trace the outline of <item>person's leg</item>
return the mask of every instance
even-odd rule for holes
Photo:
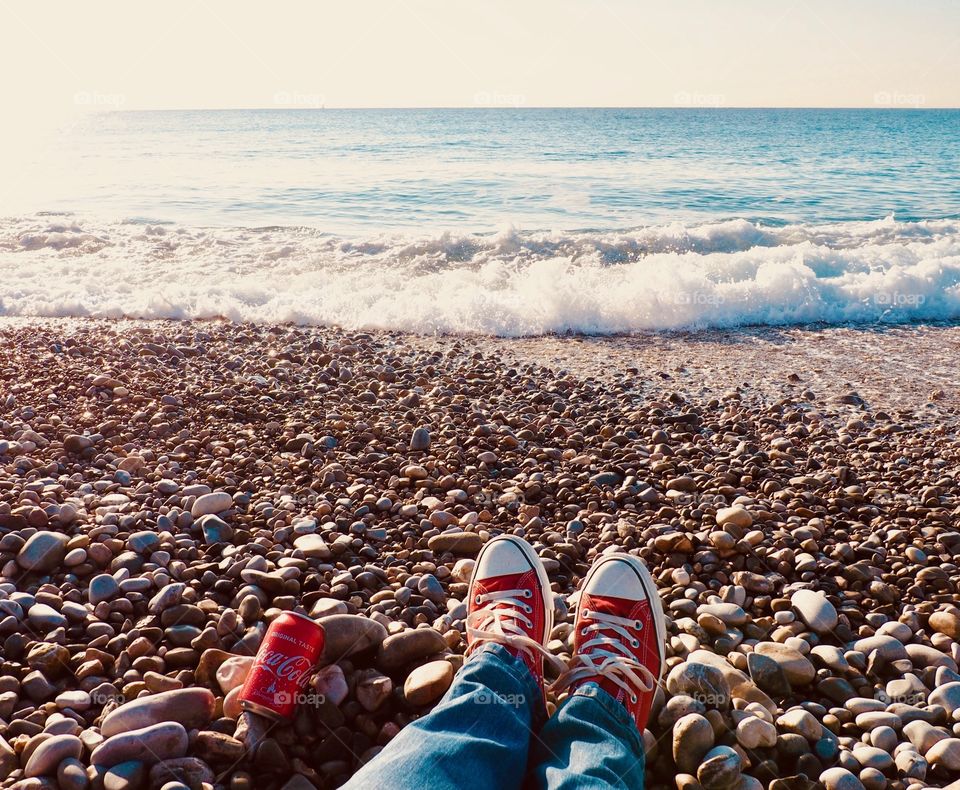
[[[583,582],[575,621],[573,661],[570,668],[557,680],[557,689],[569,689],[570,694],[540,734],[532,754],[532,785],[550,790],[569,790],[573,788],[622,788],[631,790],[643,788],[644,766],[643,732],[663,669],[665,656],[665,619],[655,583],[640,558],[620,553],[601,556]]]
[[[644,770],[644,752],[642,739],[634,722],[623,705],[615,700],[595,683],[588,683],[578,688],[557,710],[533,742],[530,761],[533,768],[531,782],[534,786],[554,790],[580,790],[592,788],[621,788],[633,790],[643,788]]]
[[[508,790],[521,787],[525,776],[532,730],[542,725],[545,714],[543,703],[543,659],[557,661],[545,648],[553,623],[553,600],[545,568],[533,548],[517,536],[500,536],[485,544],[478,556],[468,589],[467,660],[442,701],[429,714],[407,726],[344,786],[350,790],[390,788],[400,790],[442,790],[466,787],[478,790]]]
[[[344,786],[349,790],[390,788],[394,790],[452,790],[465,787],[494,790],[520,788],[526,771],[531,732],[545,719],[541,690],[522,660],[510,654],[503,645],[488,643],[472,654],[441,701],[431,712],[407,726]]]

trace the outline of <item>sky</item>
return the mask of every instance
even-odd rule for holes
[[[3,103],[31,118],[90,110],[285,107],[686,106],[860,107],[960,107],[960,3],[953,0],[677,0],[654,2],[635,0],[323,0],[298,1],[182,0],[151,4],[99,0],[93,3],[0,1],[0,69],[4,75]]]

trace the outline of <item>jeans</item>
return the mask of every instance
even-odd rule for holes
[[[524,663],[498,644],[488,643],[479,648],[466,662],[442,700],[431,712],[410,724],[343,786],[349,790],[442,790],[464,788],[483,790],[517,790],[526,787],[566,790],[589,788],[643,788],[644,756],[642,738],[627,710],[593,682],[579,687],[546,723],[541,692]]]

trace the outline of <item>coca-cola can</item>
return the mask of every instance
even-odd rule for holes
[[[271,622],[256,656],[254,663],[240,693],[240,704],[246,710],[275,719],[291,719],[312,673],[318,662],[324,646],[324,632],[322,626],[309,617],[292,612],[284,612]]]

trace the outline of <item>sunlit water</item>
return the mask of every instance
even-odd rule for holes
[[[675,110],[426,110],[422,111],[268,110],[263,111],[112,113],[81,117],[48,134],[24,135],[4,152],[0,212],[0,314],[206,317],[516,335],[559,331],[610,332],[697,326],[954,319],[960,317],[960,111]]]

